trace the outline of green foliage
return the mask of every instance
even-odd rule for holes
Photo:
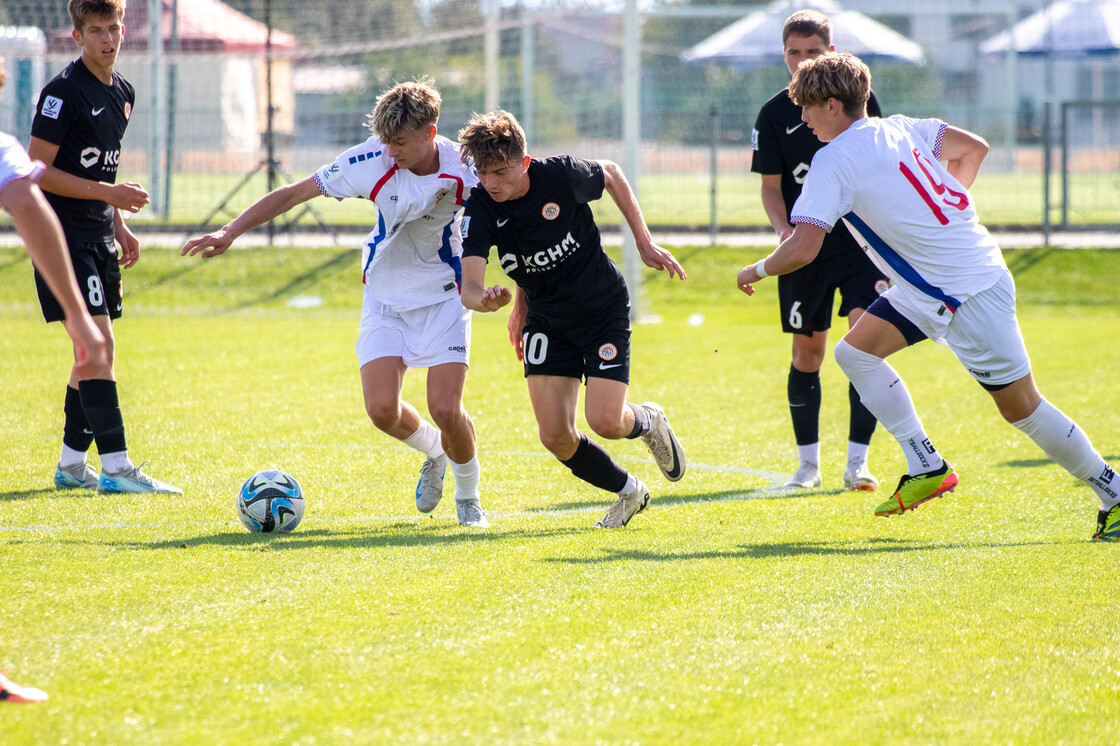
[[[839,490],[847,428],[846,382],[830,360],[823,370],[824,489],[792,494],[773,489],[795,466],[784,388],[790,346],[777,327],[775,282],[765,281],[751,299],[734,290],[734,273],[763,249],[676,247],[691,279],[680,283],[649,272],[644,300],[662,323],[635,325],[632,398],[663,403],[690,457],[685,480],[668,485],[638,441],[606,442],[609,452],[653,487],[652,507],[621,531],[592,529],[610,498],[576,480],[539,446],[521,372],[508,347],[504,314],[476,314],[466,403],[478,430],[484,504],[494,526],[483,532],[459,529],[448,504],[424,518],[411,507],[419,456],[374,430],[363,413],[352,349],[361,294],[355,252],[291,249],[239,250],[206,262],[151,248],[126,276],[126,315],[117,325],[117,369],[131,450],[153,474],[184,487],[184,497],[75,495],[47,488],[57,451],[69,346],[58,326],[46,329],[37,313],[28,264],[18,249],[0,249],[0,375],[7,393],[0,414],[0,579],[4,636],[0,667],[18,681],[47,689],[51,702],[32,708],[1,704],[5,743],[273,744],[278,743],[1073,743],[1111,744],[1120,701],[1113,643],[1116,547],[1089,543],[1096,507],[1091,494],[999,418],[989,399],[943,348],[926,342],[894,359],[933,439],[962,475],[959,491],[898,519],[873,518],[876,496]],[[1106,343],[1120,335],[1120,296],[1107,278],[1120,274],[1120,251],[1009,252],[1017,277],[1021,320],[1042,391],[1080,423],[1106,458],[1120,462],[1114,412],[1120,403],[1120,375]],[[234,491],[249,473],[271,465],[299,476],[310,502],[303,524],[289,537],[248,535],[233,516]],[[891,438],[879,431],[872,446],[872,468],[889,488],[904,463]],[[424,409],[423,372],[407,375],[404,398]],[[286,304],[294,295],[321,295],[323,307],[299,310]]]

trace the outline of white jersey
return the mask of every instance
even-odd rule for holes
[[[1007,269],[998,245],[978,220],[970,193],[939,163],[941,139],[947,125],[936,119],[917,120],[898,115],[884,119],[870,118],[860,119],[815,154],[801,194],[790,215],[793,223],[810,223],[829,231],[842,217],[878,267],[909,297],[919,303],[937,302],[954,311],[969,297],[994,285]]]
[[[0,191],[11,182],[19,178],[30,177],[37,180],[45,169],[44,165],[38,161],[32,161],[23,147],[17,139],[5,133],[0,133]]]
[[[377,207],[377,224],[363,245],[362,268],[366,292],[375,300],[397,311],[410,310],[436,304],[460,293],[462,244],[460,229],[463,203],[469,191],[478,182],[473,170],[461,164],[457,144],[438,135],[439,168],[434,174],[422,176],[400,169],[388,154],[388,148],[374,138],[343,153],[333,162],[320,168],[313,177],[325,196],[341,199],[351,197],[369,199]]]

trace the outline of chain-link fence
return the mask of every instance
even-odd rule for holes
[[[749,173],[751,131],[759,106],[788,82],[777,32],[769,42],[773,55],[746,66],[693,59],[697,47],[734,21],[769,8],[765,4],[709,5],[653,1],[638,8],[640,35],[627,39],[625,4],[565,1],[510,4],[496,0],[129,0],[124,44],[116,68],[136,85],[137,101],[122,154],[122,177],[142,182],[154,200],[135,220],[183,225],[224,222],[282,179],[302,177],[368,135],[364,120],[380,91],[396,82],[430,76],[443,94],[441,133],[453,138],[470,114],[496,104],[516,113],[528,130],[533,155],[563,152],[621,162],[635,172],[647,220],[655,226],[709,231],[764,227],[758,179]],[[875,91],[885,113],[939,117],[982,134],[994,147],[973,193],[987,224],[1038,227],[1045,221],[1069,227],[1120,224],[1120,134],[1115,101],[1120,98],[1120,56],[1117,49],[1008,54],[998,39],[1009,31],[1013,48],[1025,49],[1025,25],[1046,4],[1039,0],[946,0],[933,8],[919,0],[847,0],[842,7],[862,13],[919,44],[925,61],[920,64],[878,55],[870,61]],[[78,55],[63,0],[0,0],[0,47],[11,77],[0,106],[0,128],[26,140],[41,85]],[[370,206],[323,204],[324,222],[367,226]],[[1050,161],[1052,211],[1044,215],[1044,165]],[[640,71],[637,90],[627,89],[627,65],[632,59]],[[635,118],[639,135],[627,150],[627,118]],[[794,0],[768,10],[783,16],[805,3]],[[1057,18],[1048,20],[1053,43]]]

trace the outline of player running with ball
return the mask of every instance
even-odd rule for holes
[[[630,354],[629,295],[622,275],[603,250],[599,231],[588,203],[609,193],[633,232],[643,263],[685,280],[686,275],[672,254],[654,244],[630,186],[616,163],[559,156],[538,160],[528,156],[524,131],[511,113],[499,111],[475,116],[459,134],[462,157],[474,161],[480,184],[467,201],[464,220],[463,304],[480,312],[495,311],[513,301],[508,328],[518,359],[522,361],[542,444],[580,479],[618,496],[597,527],[624,527],[651,499],[647,486],[616,463],[604,449],[576,429],[576,415],[581,379],[586,378],[585,417],[596,434],[609,439],[642,437],[667,480],[678,481],[685,472],[685,455],[661,407],[653,403],[637,405],[627,401]],[[500,266],[517,284],[516,297],[504,286],[484,286],[487,259],[492,246],[497,247]]]
[[[842,218],[894,285],[874,302],[835,348],[835,357],[868,408],[901,445],[909,466],[893,495],[876,509],[877,516],[903,513],[956,487],[959,478],[927,438],[904,382],[884,358],[926,338],[947,345],[972,376],[991,395],[1002,416],[1041,447],[1045,454],[1093,489],[1102,503],[1094,539],[1120,542],[1120,480],[1073,421],[1041,396],[1031,373],[1030,362],[1016,318],[1014,281],[994,240],[978,221],[969,190],[988,151],[987,143],[975,135],[933,119],[867,118],[865,108],[870,89],[870,71],[852,55],[831,53],[800,64],[792,80],[789,96],[803,108],[802,119],[827,146],[817,153],[791,217],[795,230],[770,256],[741,270],[736,280],[741,290],[752,295],[753,284],[770,275],[783,275],[809,263],[818,252],[825,234]]]
[[[471,313],[460,303],[461,254],[460,223],[463,201],[476,180],[471,169],[461,163],[456,143],[436,134],[441,98],[437,90],[425,81],[399,84],[380,96],[368,122],[373,136],[299,182],[273,190],[219,231],[188,241],[181,253],[209,257],[224,253],[238,236],[317,196],[368,199],[377,206],[378,219],[363,248],[363,308],[356,348],[366,411],[377,428],[426,455],[416,491],[416,506],[422,513],[432,512],[441,499],[448,461],[455,477],[457,515],[461,525],[480,528],[490,525],[480,505],[474,424],[461,403],[469,361]],[[427,405],[435,426],[422,419],[416,408],[400,399],[404,376],[408,368],[427,368]]]

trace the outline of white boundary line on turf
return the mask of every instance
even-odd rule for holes
[[[797,491],[780,485],[788,475],[744,467],[715,465],[687,462],[688,468],[706,471],[725,472],[764,477],[772,482],[770,486],[710,497],[676,498],[671,495],[651,499],[651,505],[660,508],[672,508],[690,505],[763,499],[785,495]],[[238,521],[220,521],[198,522],[184,521],[171,523],[142,523],[120,522],[100,525],[60,526],[36,524],[23,526],[0,526],[0,534],[21,532],[34,533],[126,529],[162,529],[178,527],[212,528],[225,527],[241,528]],[[550,517],[586,513],[598,513],[604,509],[603,504],[596,503],[578,507],[502,512],[486,511],[488,516],[495,519],[514,518]],[[435,520],[435,516],[412,513],[392,516],[368,515],[364,516],[309,518],[300,525],[383,522],[406,522],[424,518]],[[482,451],[491,455],[552,458],[551,454],[517,451]],[[652,459],[626,458],[620,460],[654,465]],[[274,447],[306,448],[311,446],[294,444],[270,444]],[[351,449],[359,446],[333,446],[337,448]],[[332,447],[321,444],[316,445],[323,448]]]

